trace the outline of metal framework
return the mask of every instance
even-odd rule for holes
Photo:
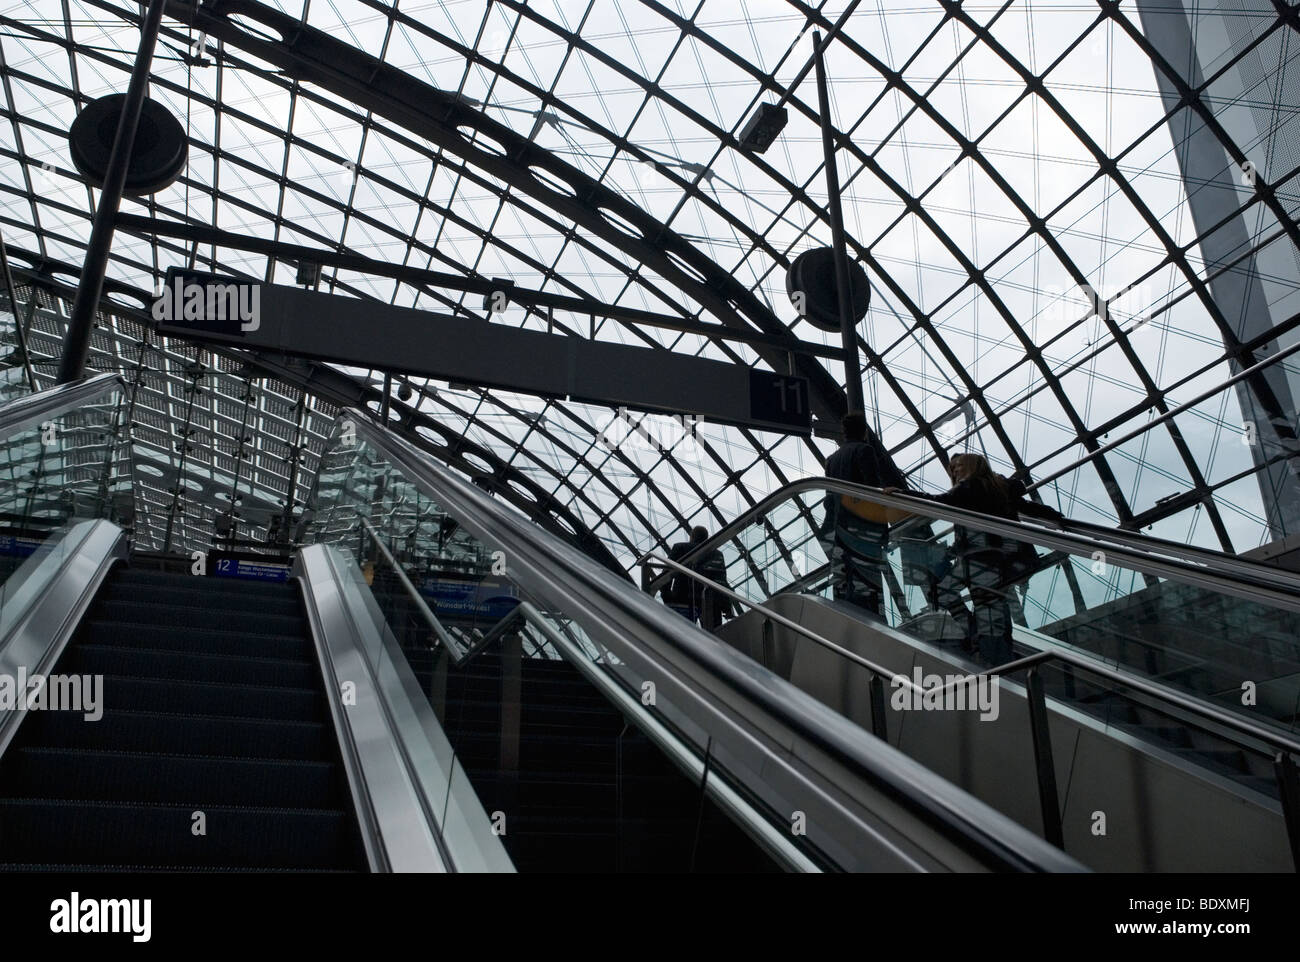
[[[1149,43],[1138,2],[886,2],[495,0],[451,4],[371,0],[169,3],[149,90],[182,120],[190,137],[190,168],[178,183],[143,202],[125,201],[105,291],[90,367],[140,372],[136,480],[154,466],[136,517],[160,546],[174,514],[179,547],[200,545],[222,509],[217,489],[236,476],[269,524],[290,489],[309,489],[320,435],[338,403],[382,408],[383,371],[315,367],[149,340],[138,311],[170,265],[290,284],[301,261],[323,264],[321,290],[481,319],[483,285],[501,277],[543,296],[511,305],[495,322],[680,352],[809,376],[817,417],[830,420],[844,409],[839,338],[798,320],[784,293],[784,272],[798,252],[831,242],[812,58],[812,30],[825,32],[848,253],[866,267],[876,295],[859,333],[868,402],[881,434],[919,487],[940,487],[949,451],[982,450],[1000,471],[1048,481],[1037,492],[1072,516],[1240,552],[1283,537],[1266,489],[1296,454],[1295,410],[1270,377],[1250,376],[1181,412],[1178,405],[1277,354],[1298,336],[1300,158],[1289,149],[1300,108],[1284,79],[1300,40],[1297,7],[1279,0],[1231,0],[1186,12],[1194,70]],[[622,415],[590,405],[412,381],[413,398],[391,409],[455,466],[614,564],[625,564],[697,522],[714,528],[789,479],[819,472],[829,443],[705,424],[667,450],[623,429]],[[81,106],[126,86],[144,7],[110,0],[26,0],[0,6],[0,226],[18,287],[10,364],[49,384],[95,203],[66,158],[66,130]],[[1193,133],[1222,145],[1234,227],[1248,239],[1229,259],[1207,260],[1192,204],[1215,183],[1186,182],[1180,162]],[[1216,279],[1249,275],[1277,310],[1272,328],[1242,336],[1234,306],[1215,302]],[[788,107],[790,124],[764,155],[743,151],[735,137],[763,100]],[[209,372],[205,404],[185,403],[197,361]],[[1255,416],[1275,427],[1253,448]],[[1289,355],[1274,370],[1284,380],[1299,375]],[[629,441],[608,445],[611,421]]]

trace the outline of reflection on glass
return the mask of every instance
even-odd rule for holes
[[[125,454],[118,427],[123,392],[116,385],[98,397],[48,417],[42,424],[13,429],[0,442],[0,581],[4,582],[0,603],[17,589],[33,566],[28,563],[39,548],[59,536],[74,521],[103,518],[129,526],[129,506],[125,516],[118,506],[130,504],[130,472],[119,463]]]
[[[813,594],[851,604],[920,639],[951,648],[954,653],[990,667],[1036,650],[1058,646],[1084,652],[1240,712],[1243,679],[1256,683],[1259,701],[1247,709],[1252,717],[1267,716],[1287,726],[1294,724],[1300,692],[1300,615],[1190,583],[1152,576],[1120,563],[1102,552],[1070,553],[974,531],[931,517],[916,517],[871,531],[827,528],[827,497],[824,491],[802,491],[771,508],[721,546],[731,588],[756,604],[782,593]]]

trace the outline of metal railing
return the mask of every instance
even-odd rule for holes
[[[827,478],[809,478],[787,484],[752,507],[679,559],[688,564],[733,540],[739,532],[755,524],[773,508],[799,494],[811,491],[848,495],[883,506],[981,531],[1089,557],[1098,548],[1105,550],[1107,557],[1145,574],[1182,580],[1245,598],[1300,611],[1300,576],[1269,565],[1201,548],[1177,545],[1171,542],[1066,521],[1060,528],[997,518],[907,494],[885,494],[881,489]],[[646,591],[653,593],[663,587],[667,576],[661,575],[644,581]]]
[[[464,667],[475,655],[484,650],[505,633],[516,619],[515,610],[507,612],[490,628],[468,644],[458,637],[456,630],[448,630],[430,607],[368,519],[358,517],[363,529],[377,547],[383,559],[396,575],[403,591],[415,605],[416,613],[428,626],[434,634],[437,642],[446,652],[456,667]]]
[[[1288,838],[1296,871],[1300,871],[1300,782],[1292,755],[1300,755],[1300,742],[1187,695],[1065,650],[1044,650],[980,672],[984,676],[1004,676],[1026,669],[1026,689],[1045,839],[1063,848],[1063,832],[1045,698],[1038,666],[1051,662],[1058,662],[1105,679],[1121,687],[1138,691],[1155,699],[1262,742],[1275,750],[1273,761]],[[652,553],[644,559],[656,561],[757,612],[765,617],[870,671],[872,731],[878,738],[887,739],[884,693],[884,681],[922,691],[907,678],[833,642],[765,606],[748,599],[678,562]],[[932,696],[970,683],[974,675],[964,679],[957,679],[932,692]],[[1243,749],[1255,750],[1252,745],[1242,744]]]
[[[800,753],[800,764],[763,748],[767,760],[814,795],[843,808],[844,800],[864,793],[889,799],[935,838],[985,867],[1025,871],[1078,871],[1079,864],[1010,820],[888,746],[875,744],[855,725],[790,685],[776,688],[744,667],[744,660],[724,654],[710,636],[641,594],[636,588],[568,544],[510,512],[467,481],[436,464],[413,443],[375,421],[364,411],[349,408],[338,415],[354,426],[357,440],[373,447],[398,474],[434,499],[481,543],[508,547],[513,578],[599,639],[618,664],[638,663],[650,658],[707,719],[705,729],[749,746],[756,744],[751,726],[763,717],[784,744],[803,743],[812,754]],[[835,778],[808,764],[818,755],[830,762]],[[716,791],[727,782],[710,778],[709,791]],[[728,692],[728,701],[715,704],[717,691]],[[845,810],[846,828],[858,817]],[[707,757],[703,744],[692,748]]]
[[[670,725],[655,716],[639,698],[631,692],[616,678],[583,653],[578,645],[555,628],[541,611],[528,602],[522,601],[496,625],[490,634],[502,634],[520,621],[536,630],[595,687],[628,718],[637,718],[636,726],[688,775],[695,784],[702,784],[709,774],[709,758],[702,757],[690,748],[686,739]],[[802,872],[818,871],[820,867],[797,848],[785,834],[774,829],[770,822],[756,813],[752,802],[723,781],[715,784],[718,802],[758,835],[761,844],[790,868]]]
[[[403,568],[396,560],[387,546],[368,520],[358,516],[362,528],[376,547],[384,560],[395,573],[404,592],[411,600],[421,618],[426,622],[455,664],[459,667],[469,655],[445,628],[410,580]]]

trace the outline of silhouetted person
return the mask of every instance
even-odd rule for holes
[[[707,630],[713,630],[722,624],[724,617],[732,612],[731,598],[705,586],[702,582],[678,571],[661,594],[664,600],[691,620],[700,622]],[[726,587],[726,563],[721,551],[714,549],[690,561],[687,567],[713,582]],[[670,548],[668,558],[681,564],[684,557],[708,539],[708,530],[702,526],[694,526],[689,541],[677,543]]]
[[[988,665],[1004,664],[1012,659],[1012,623],[1020,605],[1013,592],[1018,566],[1023,564],[1026,546],[1020,542],[955,525],[950,573],[939,582],[937,605],[952,613],[965,630],[965,647]],[[1059,521],[1064,520],[1058,511],[1026,500],[1023,485],[993,472],[986,459],[976,453],[954,455],[948,469],[954,486],[942,494],[906,493],[967,510],[1016,522],[1022,514]],[[969,589],[972,609],[968,611],[961,596],[962,588]]]
[[[862,517],[846,507],[839,492],[827,492],[825,500],[825,519],[818,535],[831,560],[834,598],[848,601],[884,617],[884,543],[888,534],[888,523]],[[905,478],[874,433],[869,428],[864,413],[852,411],[841,419],[845,442],[826,460],[827,478],[876,487],[906,487]]]

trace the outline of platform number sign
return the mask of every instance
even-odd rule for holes
[[[811,414],[808,379],[801,377],[750,370],[750,418],[787,430],[811,431]]]

